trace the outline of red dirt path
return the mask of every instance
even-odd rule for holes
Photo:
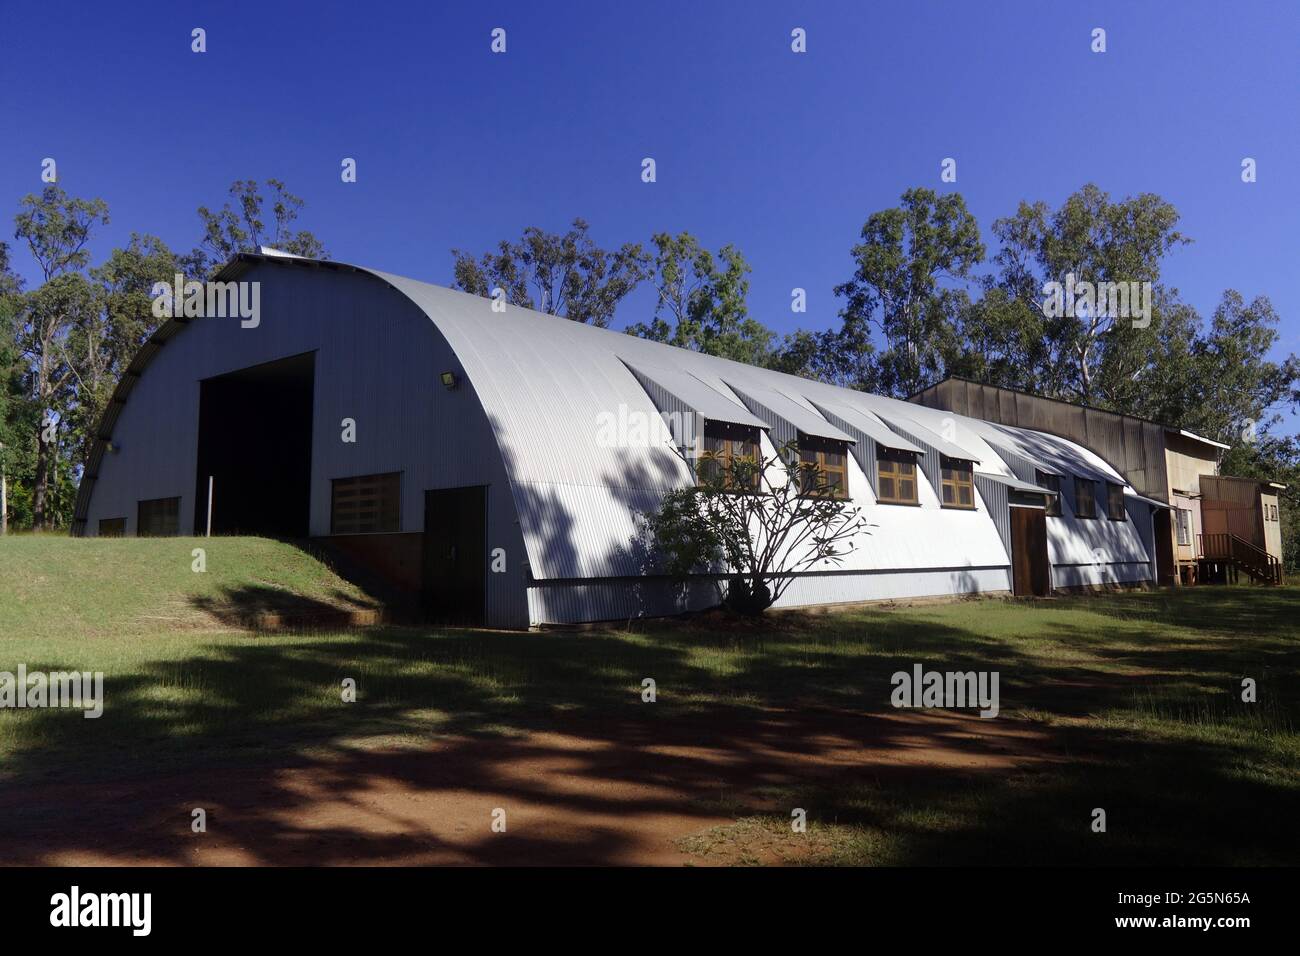
[[[7,864],[116,865],[349,865],[356,864],[672,865],[713,862],[681,851],[676,842],[754,811],[790,812],[763,798],[763,788],[861,778],[886,781],[893,775],[991,773],[1055,759],[1047,733],[1030,725],[949,713],[905,711],[868,715],[841,712],[772,710],[757,719],[708,719],[600,726],[598,740],[575,728],[505,737],[447,737],[418,750],[337,749],[324,756],[271,766],[208,768],[186,774],[92,785],[67,781],[4,786],[0,793],[0,858]],[[207,833],[191,832],[191,810],[199,806],[207,810]],[[491,831],[493,809],[506,810],[506,833]]]

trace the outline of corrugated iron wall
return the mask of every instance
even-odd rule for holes
[[[1125,506],[1130,519],[1149,557],[1149,575],[1152,582],[1156,581],[1157,577],[1154,520],[1154,507],[1131,496],[1125,496]]]
[[[267,263],[252,265],[239,279],[261,282],[261,325],[242,329],[237,319],[203,318],[179,327],[129,393],[113,420],[113,443],[123,449],[94,463],[95,483],[87,489],[86,534],[96,533],[100,517],[126,517],[126,535],[134,535],[138,500],[180,496],[180,532],[189,534],[194,525],[200,380],[308,351],[316,352],[310,505],[310,534],[329,535],[332,478],[397,471],[403,472],[400,532],[423,532],[425,489],[489,484],[488,547],[506,550],[506,572],[487,574],[487,621],[500,626],[528,625],[524,578],[527,559],[502,457],[472,381],[465,380],[460,363],[437,329],[408,298],[367,275]],[[438,384],[438,374],[454,370],[463,380],[453,391]],[[356,442],[341,441],[343,418],[356,420]]]
[[[1012,554],[1011,526],[1009,510],[1010,491],[1008,486],[979,473],[974,473],[974,482],[997,529],[998,534],[1010,558]]]
[[[636,369],[629,366],[629,370],[646,391],[664,419],[665,425],[673,435],[679,449],[686,455],[690,449],[698,448],[697,439],[703,437],[697,434],[699,424],[696,413],[676,396]]]
[[[1201,519],[1204,533],[1231,533],[1267,551],[1266,540],[1258,482],[1203,475],[1200,482],[1202,495],[1200,502]]]
[[[768,434],[772,444],[778,452],[787,447],[796,444],[798,440],[798,430],[791,424],[771,409],[742,391],[732,389],[750,413],[761,419],[769,425]]]
[[[1037,465],[1029,459],[1007,448],[999,447],[995,450],[999,456],[1010,469],[1016,477],[1023,481],[1038,485]]]
[[[1042,431],[1074,441],[1090,449],[1121,473],[1139,494],[1168,502],[1164,426],[1117,413],[1073,405],[1062,401],[1024,394],[994,386],[949,378],[910,398],[914,403],[1003,424]]]
[[[850,451],[861,469],[870,486],[873,496],[878,496],[878,462],[877,445],[875,440],[829,410],[823,408],[819,411],[831,423],[853,437],[855,442]]]

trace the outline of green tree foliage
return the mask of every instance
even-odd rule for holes
[[[7,243],[0,242],[0,474],[4,474],[9,485],[14,486],[16,472],[24,458],[20,453],[22,441],[30,434],[19,416],[23,408],[24,392],[23,369],[17,344],[17,325],[23,285],[21,278],[12,270],[10,259],[10,249]]]
[[[1175,424],[1232,443],[1248,422],[1259,430],[1276,423],[1280,407],[1295,404],[1298,363],[1294,357],[1269,358],[1278,341],[1278,317],[1264,296],[1248,301],[1229,289],[1208,323],[1161,280],[1167,255],[1190,240],[1177,230],[1179,215],[1172,205],[1153,193],[1117,200],[1090,183],[1053,209],[1043,202],[1021,202],[1015,214],[992,224],[997,250],[972,299],[963,288],[940,286],[940,279],[967,281],[983,253],[976,224],[957,195],[939,198],[926,189],[906,192],[900,207],[872,214],[853,253],[858,266],[854,279],[836,290],[847,299],[840,328],[827,332],[800,331],[787,337],[769,365],[844,385],[903,396],[948,374]],[[1100,308],[1055,316],[1044,308],[1047,282],[1065,283],[1068,275],[1077,283],[1151,283],[1150,315],[1139,316],[1136,302],[1124,316]]]
[[[1185,349],[1193,324],[1180,314],[1176,294],[1160,284],[1165,256],[1175,247],[1190,241],[1175,229],[1180,216],[1171,204],[1152,193],[1116,201],[1093,184],[1086,185],[1053,211],[1044,202],[1022,202],[1014,216],[995,221],[992,231],[1000,244],[994,276],[987,278],[984,300],[966,314],[971,335],[963,337],[966,369],[984,367],[1009,387],[1102,407],[1128,403],[1151,390],[1140,384],[1158,365],[1162,356]],[[1106,309],[1076,309],[1074,315],[1044,315],[1045,283],[1066,283],[1069,276],[1076,283],[1150,283],[1153,290],[1150,320],[1109,314]]]
[[[1188,357],[1187,395],[1182,409],[1169,409],[1169,415],[1176,415],[1179,424],[1231,444],[1278,425],[1281,408],[1295,404],[1297,378],[1300,374],[1300,360],[1289,354],[1277,362],[1269,358],[1279,339],[1277,328],[1280,319],[1268,298],[1260,295],[1248,303],[1236,290],[1228,289],[1213,314],[1209,329],[1193,341]]]
[[[268,245],[283,252],[310,258],[325,258],[327,254],[322,242],[310,231],[293,229],[304,203],[302,199],[290,193],[283,181],[269,178],[263,185],[252,179],[233,182],[229,191],[231,198],[217,211],[205,206],[198,207],[198,213],[205,232],[198,246],[179,260],[183,270],[188,276],[205,278],[214,274],[237,252],[257,252],[259,246]]]
[[[651,239],[656,251],[648,274],[658,294],[654,314],[650,323],[635,323],[626,330],[631,334],[680,347],[755,365],[765,365],[770,359],[773,333],[748,314],[747,300],[751,268],[739,250],[730,244],[723,246],[716,257],[688,232],[676,234],[658,233]]]
[[[77,397],[68,417],[69,428],[77,450],[77,461],[84,461],[95,435],[95,430],[118,380],[135,354],[160,323],[152,314],[152,289],[156,283],[172,281],[177,269],[177,259],[158,237],[133,233],[126,249],[114,249],[104,263],[90,271],[90,279],[96,288],[97,308],[85,322],[76,326],[69,337],[76,363]]]
[[[561,235],[528,226],[517,244],[503,239],[496,249],[477,258],[460,250],[454,250],[454,286],[471,294],[488,297],[500,288],[507,303],[607,328],[618,304],[645,278],[649,259],[640,245],[628,242],[615,251],[602,250],[588,237],[589,225],[581,219],[575,219],[569,231]]]
[[[101,264],[91,269],[88,245],[98,227],[109,222],[104,201],[72,198],[54,184],[21,200],[14,236],[24,243],[41,275],[40,285],[26,291],[12,269],[9,246],[0,242],[0,442],[10,490],[10,513],[14,526],[57,527],[69,523],[82,464],[109,397],[134,354],[159,324],[151,309],[154,283],[170,282],[177,271],[204,278],[236,252],[267,241],[297,255],[324,255],[322,245],[309,233],[291,228],[303,203],[276,180],[268,180],[264,191],[253,181],[237,182],[230,189],[235,202],[216,213],[200,208],[205,237],[192,253],[178,259],[159,237],[133,233],[127,247],[113,250]]]
[[[98,307],[97,290],[81,272],[90,259],[86,246],[95,227],[108,222],[108,206],[102,201],[71,198],[59,187],[51,184],[39,196],[29,195],[22,200],[16,220],[16,237],[26,243],[43,276],[44,283],[25,297],[18,322],[17,337],[18,350],[29,371],[27,397],[36,412],[36,458],[32,480],[32,519],[37,528],[49,525],[49,493],[52,479],[57,483],[57,458],[61,433],[67,430],[65,411],[71,404],[78,368],[75,337],[77,328],[88,323]]]
[[[900,206],[871,214],[862,230],[861,241],[851,249],[857,267],[852,278],[835,289],[836,294],[845,298],[842,329],[824,338],[816,361],[824,376],[843,384],[904,398],[942,377],[949,357],[957,351],[958,318],[970,303],[963,285],[971,281],[973,268],[983,260],[985,251],[977,224],[960,194],[939,195],[930,189],[916,188],[903,193]],[[883,338],[884,349],[877,351],[871,344],[873,330]]]

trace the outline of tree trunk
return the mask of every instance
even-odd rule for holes
[[[44,437],[44,423],[38,423],[37,442],[37,456],[34,480],[33,499],[33,526],[38,530],[44,530],[46,526],[46,517],[45,512],[48,492],[49,458],[50,449]]]

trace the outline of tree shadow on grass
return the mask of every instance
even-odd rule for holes
[[[1300,636],[1300,587],[1235,586],[1200,586],[1180,589],[1163,588],[1158,590],[1101,596],[1059,598],[1062,608],[1084,610],[1129,623],[1137,622],[1184,628],[1199,632],[1240,635],[1253,638],[1263,636]]]
[[[190,599],[191,605],[221,623],[231,627],[259,630],[274,630],[313,627],[352,627],[380,623],[385,608],[370,597],[360,598],[332,588],[327,601],[283,589],[262,585],[247,585],[224,589],[220,597],[196,596]]]
[[[1135,693],[1160,681],[1176,696],[1212,693],[1226,653],[1278,653],[1276,669],[1295,679],[1295,653],[1235,629],[1228,638],[1191,614],[1184,625],[1201,648],[1147,641],[1133,675],[1116,668],[1104,638],[1074,633],[1045,605],[1036,634],[1088,642],[1091,664],[1032,652],[1016,640],[938,622],[924,610],[863,612],[811,622],[800,618],[747,638],[658,624],[635,633],[522,634],[386,626],[351,632],[253,635],[199,643],[182,660],[150,662],[106,677],[106,709],[97,722],[66,712],[26,712],[0,801],[0,838],[10,862],[117,860],[282,863],[448,862],[581,863],[674,862],[673,837],[724,823],[741,809],[788,822],[791,800],[818,818],[884,837],[884,844],[846,839],[843,860],[870,863],[1282,863],[1297,841],[1295,767],[1267,768],[1282,757],[1258,736],[1219,740],[1079,721],[1091,713],[1135,714]],[[890,675],[915,663],[942,670],[999,670],[1004,717],[998,719],[889,709]],[[1115,615],[1126,647],[1150,635],[1149,622]],[[189,831],[189,808],[211,808],[210,844]],[[505,835],[490,832],[491,812],[500,806],[513,822]],[[1049,721],[1018,721],[1005,713],[1035,707],[1052,715]],[[1107,809],[1108,834],[1088,829],[1095,807]],[[656,680],[657,702],[642,702],[643,679]],[[343,680],[356,680],[357,702],[342,701]]]

